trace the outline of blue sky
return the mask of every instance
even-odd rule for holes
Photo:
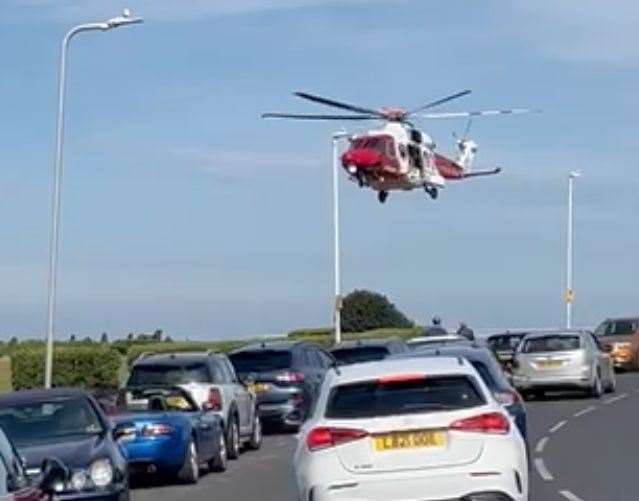
[[[68,116],[58,330],[61,335],[118,335],[161,327],[175,337],[206,338],[273,333],[301,326],[328,325],[332,301],[330,133],[339,124],[266,122],[257,118],[263,110],[324,111],[289,95],[294,90],[309,91],[365,105],[415,106],[460,89],[471,88],[474,93],[446,110],[531,106],[545,110],[539,115],[476,121],[472,134],[480,144],[478,166],[504,166],[500,177],[449,186],[435,204],[419,192],[391,196],[385,206],[342,176],[343,289],[370,288],[384,292],[418,322],[437,312],[450,324],[462,319],[477,327],[559,325],[563,320],[566,173],[580,167],[576,198],[575,323],[591,326],[607,315],[637,313],[638,188],[637,157],[639,40],[635,26],[639,5],[628,0],[603,3],[593,0],[517,2],[322,0],[131,0],[128,4],[103,0],[3,0],[0,6],[0,102],[4,117],[0,125],[0,333],[36,337],[43,333],[58,54],[61,37],[73,24],[112,17],[127,5],[147,20],[144,25],[103,33],[86,33],[74,40],[70,53]],[[452,149],[451,131],[463,123],[439,122],[424,124],[444,152]]]

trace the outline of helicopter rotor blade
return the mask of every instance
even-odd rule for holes
[[[462,97],[471,93],[471,90],[467,89],[456,93],[426,104],[415,109],[407,112],[406,115],[409,116],[427,109],[435,107],[445,103]]]
[[[532,109],[514,108],[516,109],[494,110],[486,110],[467,112],[452,112],[432,113],[428,113],[417,115],[418,118],[431,119],[449,119],[468,118],[480,116],[493,116],[509,114],[541,113],[541,110]]]
[[[294,92],[294,95],[307,100],[329,106],[358,113],[373,115],[379,118],[385,118],[385,116],[382,112],[345,103],[303,92]]]
[[[369,115],[334,115],[312,114],[299,114],[277,113],[265,113],[260,116],[266,119],[288,119],[311,120],[375,120],[380,117]]]

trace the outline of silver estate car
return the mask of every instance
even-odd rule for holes
[[[564,331],[529,334],[520,343],[515,354],[513,373],[513,382],[524,398],[531,395],[542,396],[545,391],[583,390],[598,399],[604,391],[615,392],[616,384],[613,362],[609,352],[592,333],[585,331]]]

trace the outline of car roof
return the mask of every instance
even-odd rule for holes
[[[525,339],[540,338],[552,336],[553,337],[558,336],[562,337],[567,336],[571,336],[588,334],[590,331],[582,330],[558,330],[554,331],[550,330],[549,331],[539,332],[530,333],[525,336]]]
[[[468,339],[455,334],[447,334],[445,335],[436,335],[428,336],[430,335],[414,337],[408,340],[407,343],[412,343],[433,341],[434,342],[440,341],[455,340],[464,340]]]
[[[274,350],[289,351],[300,346],[316,346],[315,344],[304,341],[261,341],[263,342],[249,344],[245,346],[236,349],[231,352],[231,354],[247,351]]]
[[[527,335],[531,333],[528,331],[508,331],[506,332],[505,332],[493,334],[487,337],[487,341],[488,340],[504,337],[522,337]]]
[[[368,338],[352,340],[345,341],[336,345],[331,348],[331,351],[340,349],[349,348],[365,347],[386,346],[389,344],[397,342],[403,343],[402,339],[395,337],[390,338]]]
[[[214,358],[219,357],[219,354],[207,352],[172,352],[170,353],[157,353],[143,354],[135,363],[136,366],[143,365],[154,365],[159,362],[166,365],[172,365],[179,366],[185,363],[196,362],[203,362],[209,357]]]
[[[403,354],[393,356],[392,358],[404,358],[437,357],[462,357],[468,359],[469,361],[476,360],[484,361],[493,359],[493,356],[488,348],[477,345],[453,345],[420,349]]]
[[[0,405],[3,406],[21,404],[43,400],[51,398],[66,398],[81,397],[90,398],[91,396],[86,390],[79,388],[53,388],[51,389],[40,389],[20,390],[0,395]]]
[[[627,317],[615,317],[607,318],[604,322],[628,321],[635,322],[639,321],[639,316],[631,316]]]
[[[396,374],[425,373],[429,375],[439,375],[460,374],[475,375],[475,371],[467,361],[458,357],[445,357],[437,358],[433,357],[429,359],[424,358],[404,359],[391,358],[380,361],[375,361],[342,366],[337,370],[331,371],[331,386],[346,384],[353,382],[370,380],[389,375]],[[429,361],[425,365],[425,360]]]

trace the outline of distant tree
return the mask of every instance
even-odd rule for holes
[[[160,342],[162,341],[163,337],[163,330],[161,329],[156,329],[152,336],[153,341]]]
[[[368,290],[355,290],[346,296],[343,300],[341,315],[342,330],[345,332],[361,332],[374,329],[383,328],[403,328],[412,327],[413,323],[388,300],[384,295]]]
[[[108,338],[108,334],[105,332],[103,332],[101,336],[100,341],[103,344],[108,344],[109,340]]]
[[[93,343],[93,339],[89,336],[88,336],[83,339],[83,343],[85,343],[89,344]]]
[[[127,337],[127,341],[131,342],[134,341],[134,333],[130,332],[131,333],[128,333]]]
[[[75,334],[71,334],[69,338],[69,343],[75,343],[76,341],[76,336]]]
[[[166,336],[164,340],[165,343],[172,343],[173,341],[173,340],[170,336]]]
[[[16,336],[12,336],[9,342],[10,347],[11,346],[14,346],[18,344],[19,342],[18,338]]]

